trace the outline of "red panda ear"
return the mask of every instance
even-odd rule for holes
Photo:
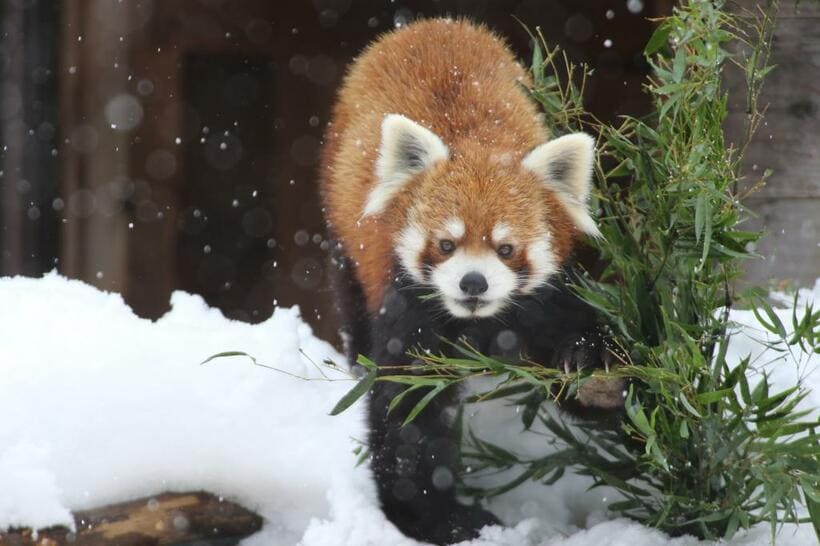
[[[376,183],[369,193],[362,216],[381,214],[392,199],[413,176],[424,170],[437,161],[446,160],[449,156],[449,149],[436,134],[404,116],[396,114],[388,114],[383,120],[381,130],[381,141],[378,158],[376,162]]]
[[[587,201],[591,190],[595,142],[592,137],[584,133],[573,133],[549,141],[537,147],[523,159],[522,165],[539,176],[546,186],[555,193],[565,207],[579,230],[591,236],[599,237],[600,233],[588,210]]]

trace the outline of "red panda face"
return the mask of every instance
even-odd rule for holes
[[[415,281],[431,288],[445,309],[453,316],[463,318],[492,316],[504,309],[517,294],[526,294],[541,285],[558,270],[563,258],[555,248],[554,239],[572,235],[552,232],[544,190],[532,173],[522,170],[512,158],[488,158],[461,156],[435,166],[417,180],[411,191],[411,204],[406,224],[396,240],[397,255],[403,268]]]
[[[421,222],[412,222],[402,231],[397,248],[402,267],[417,281],[432,288],[445,309],[455,317],[486,317],[494,315],[505,307],[515,295],[527,293],[547,280],[558,269],[558,261],[550,244],[549,233],[531,234],[529,241],[515,235],[508,224],[500,221],[488,234],[477,236],[480,231],[469,228],[459,216],[453,216],[443,222],[422,222],[439,226],[435,229],[421,228]]]
[[[588,193],[592,152],[591,138],[585,135],[571,135],[553,140],[529,152],[513,151],[494,153],[478,148],[465,147],[454,153],[432,132],[401,116],[387,116],[383,125],[382,147],[377,165],[378,182],[365,203],[365,215],[383,212],[392,202],[406,210],[389,212],[405,217],[404,224],[396,235],[395,248],[400,266],[419,284],[431,288],[444,308],[453,316],[463,318],[491,317],[501,311],[518,295],[532,292],[557,272],[569,253],[577,232],[597,233],[584,203]],[[582,176],[581,193],[573,187]]]

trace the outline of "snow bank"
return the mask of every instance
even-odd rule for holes
[[[171,491],[204,489],[237,501],[265,517],[265,529],[242,543],[246,546],[287,545],[321,546],[410,545],[418,543],[402,537],[379,511],[369,470],[355,467],[354,440],[365,438],[362,409],[358,404],[340,416],[328,417],[327,412],[351,385],[344,373],[322,369],[333,381],[325,380],[318,368],[325,359],[344,362],[329,344],[316,339],[295,308],[278,310],[265,322],[254,326],[229,320],[195,296],[175,292],[171,311],[155,323],[136,317],[118,295],[103,293],[87,285],[52,274],[41,279],[5,278],[0,280],[0,527],[70,524],[70,511]],[[491,507],[512,527],[487,529],[472,546],[567,545],[689,545],[698,542],[690,537],[674,539],[626,520],[608,520],[603,490],[589,492],[583,479],[569,475],[550,488],[532,483],[494,501]],[[222,359],[200,366],[207,356],[227,350],[242,350],[303,380],[255,366],[244,358]],[[503,438],[518,438],[519,417],[499,412],[484,416]],[[782,530],[777,543],[797,546],[814,542],[808,525]],[[768,528],[760,527],[731,541],[735,546],[768,544]],[[776,379],[784,384],[794,381],[794,366],[780,366]],[[814,374],[806,380],[817,386],[812,403],[820,406],[820,380]],[[740,338],[735,344],[736,354],[746,354],[752,346]],[[750,313],[737,312],[733,317],[743,324],[754,324]],[[804,376],[816,363],[802,362]]]
[[[372,506],[374,494],[366,468],[355,469],[352,437],[364,438],[361,414],[355,410],[333,419],[326,414],[350,386],[350,382],[305,381],[252,365],[247,359],[231,358],[200,365],[209,355],[228,350],[243,350],[292,374],[307,378],[321,377],[314,364],[329,359],[343,361],[330,345],[315,338],[296,308],[278,309],[270,320],[256,326],[228,320],[198,297],[176,292],[172,297],[172,310],[155,323],[135,316],[118,295],[102,293],[89,286],[51,274],[42,279],[13,278],[0,281],[0,526],[69,523],[69,511],[163,492],[204,489],[233,499],[265,516],[267,529],[278,537],[266,544],[295,544],[313,519],[331,516],[329,490],[357,492],[357,503]]]

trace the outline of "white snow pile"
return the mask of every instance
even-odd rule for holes
[[[315,338],[296,308],[280,308],[264,323],[253,325],[228,320],[198,297],[178,292],[171,297],[172,310],[156,322],[137,318],[118,295],[101,292],[80,282],[50,274],[40,279],[0,278],[0,527],[70,525],[72,511],[173,491],[205,490],[229,498],[264,516],[264,530],[243,542],[244,546],[294,545],[320,546],[413,545],[386,520],[379,509],[370,472],[365,466],[356,467],[355,442],[366,437],[361,403],[335,418],[327,413],[353,384],[345,374],[329,370],[321,364],[327,358],[343,365],[344,359],[329,344]],[[510,527],[488,527],[472,546],[622,545],[643,546],[670,544],[685,546],[699,543],[692,536],[672,539],[659,532],[606,513],[606,490],[587,491],[588,482],[568,474],[552,487],[530,484],[493,501],[491,507]],[[820,407],[820,377],[807,373],[818,364],[804,356],[799,372],[792,365],[779,365],[775,380],[784,385],[793,383],[799,373],[816,388],[808,404]],[[783,527],[777,543],[794,546],[815,543],[811,525]],[[519,417],[498,412],[485,420],[498,428],[498,435],[514,440],[521,428]],[[244,351],[292,376],[260,367],[241,357],[221,359],[200,365],[209,355],[230,350]],[[760,526],[731,540],[734,546],[769,544],[768,527]],[[744,355],[757,348],[739,335],[732,348],[735,355]],[[750,312],[735,312],[733,318],[743,324],[756,324]],[[790,325],[790,310],[782,310],[782,320]]]

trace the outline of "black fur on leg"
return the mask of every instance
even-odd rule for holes
[[[388,404],[406,388],[393,383],[377,382],[371,392],[369,402],[370,444],[372,464],[381,503],[386,516],[407,536],[436,544],[447,544],[473,538],[482,526],[499,523],[496,518],[479,507],[461,505],[456,498],[456,486],[459,470],[459,438],[454,437],[448,411],[457,401],[457,392],[441,393],[409,424],[401,426],[407,414],[430,389],[420,389],[405,396],[401,404],[388,413]],[[397,283],[388,291],[381,309],[371,320],[371,358],[381,366],[412,364],[412,358],[406,354],[408,350],[418,348],[447,353],[449,349],[438,336],[452,333],[453,325],[435,322],[435,307],[400,289],[402,283]],[[383,368],[382,373],[391,373],[389,368]]]

